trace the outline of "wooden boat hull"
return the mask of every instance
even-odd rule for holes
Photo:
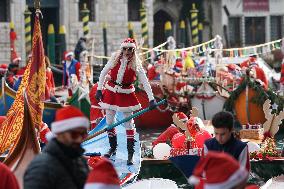
[[[142,115],[135,119],[135,124],[137,128],[165,128],[169,126],[172,122],[172,117],[173,113],[172,112],[168,110],[164,112],[160,112],[160,111],[156,109]],[[149,101],[147,96],[145,92],[140,90],[141,91],[136,91],[136,95],[143,109],[149,106]],[[159,107],[164,110],[165,106],[164,106]]]
[[[6,84],[5,83],[3,87],[2,85],[2,89],[0,95],[0,116],[5,116],[12,105],[16,97],[16,91],[15,91],[12,89]],[[56,110],[62,107],[63,107],[63,105],[58,103],[48,102],[44,102],[43,121],[49,125],[53,122],[55,118],[55,114]]]

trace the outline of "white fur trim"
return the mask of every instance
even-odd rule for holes
[[[182,118],[184,119],[180,119],[180,121],[188,121],[188,118]]]
[[[95,183],[86,183],[86,186],[85,184],[84,189],[120,189],[120,186],[118,185],[111,184]]]
[[[123,77],[126,70],[127,64],[127,60],[124,56],[122,59],[120,59],[121,64],[120,65],[117,76],[116,82],[118,83],[122,83]]]
[[[234,187],[240,183],[244,181],[248,178],[248,174],[247,170],[243,167],[240,167],[239,169],[224,182],[214,184],[210,184],[206,183],[204,185],[204,189],[221,189],[219,188],[225,189],[229,189]]]
[[[120,47],[122,49],[124,47],[132,47],[136,49],[136,45],[133,43],[122,43]]]
[[[96,109],[103,109],[99,106],[91,105],[91,108]]]
[[[70,130],[77,128],[83,127],[87,129],[89,128],[89,120],[87,118],[83,117],[76,117],[72,118],[59,121],[56,121],[51,124],[51,129],[54,134],[55,134]]]
[[[141,104],[136,105],[134,106],[124,107],[120,107],[115,105],[111,105],[106,103],[100,102],[99,105],[104,109],[108,109],[116,111],[125,112],[131,112],[136,111],[142,108],[141,105]]]
[[[196,185],[200,183],[200,178],[197,177],[193,175],[189,177],[188,182],[191,184]]]
[[[69,56],[74,56],[74,54],[71,50],[70,52],[66,53],[65,58],[67,58]]]
[[[113,87],[109,85],[108,84],[107,82],[105,85],[105,88],[115,93],[120,93],[129,94],[134,92],[135,90],[134,86],[132,86],[132,87],[128,89],[124,89],[117,85],[114,86],[116,87]]]
[[[55,135],[51,132],[47,132],[49,133],[46,133],[45,137],[47,141],[51,141],[52,139],[56,137],[56,135]]]

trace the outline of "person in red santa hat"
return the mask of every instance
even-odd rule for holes
[[[24,175],[24,188],[33,189],[46,189],[63,188],[67,189],[72,188],[83,188],[87,178],[89,170],[86,159],[83,156],[84,150],[81,146],[81,143],[87,138],[87,131],[89,128],[89,121],[80,110],[72,106],[67,106],[56,111],[55,120],[51,125],[51,131],[54,137],[49,137],[48,143],[40,154],[35,157],[28,166]]]
[[[84,187],[84,189],[120,189],[120,181],[117,173],[114,167],[111,162],[107,159],[105,158],[103,158],[97,162],[92,166],[93,170],[90,172],[86,183]]]
[[[136,52],[136,48],[137,48],[135,40],[130,38],[123,41],[118,52],[114,53],[111,58],[105,66],[102,71],[100,75],[98,85],[98,89],[96,93],[96,99],[101,102],[98,103],[102,108],[106,110],[106,121],[109,126],[114,122],[114,117],[117,110],[124,113],[124,117],[128,117],[132,115],[132,112],[141,109],[141,105],[138,100],[135,94],[135,89],[134,84],[137,75],[140,83],[142,83],[149,100],[150,109],[154,109],[156,105],[156,102],[153,95],[152,90],[140,60]],[[129,121],[124,123],[126,129],[127,141],[128,158],[127,162],[128,166],[133,164],[134,144],[134,138],[135,132],[134,123],[133,119]],[[108,131],[110,147],[108,153],[104,156],[109,157],[116,154],[117,144],[117,139],[115,129],[113,129]],[[108,72],[111,79],[104,84],[105,79]],[[104,91],[103,88],[103,83],[104,85]]]
[[[68,88],[68,92],[69,96],[72,96],[71,83],[71,79],[72,75],[76,75],[76,76],[79,82],[80,78],[80,68],[81,66],[79,61],[75,59],[74,58],[74,54],[72,51],[65,53],[65,59],[63,62],[63,77],[62,86]]]
[[[247,189],[248,187],[246,187],[249,173],[244,167],[240,166],[239,162],[234,159],[233,157],[226,153],[220,152],[209,152],[206,156],[201,158],[198,162],[193,171],[193,175],[188,178],[189,183],[195,185],[195,189]],[[250,185],[249,188],[254,188]],[[259,187],[254,187],[255,189]],[[205,177],[202,176],[205,175]]]
[[[249,69],[251,70],[251,74],[256,80],[258,82],[263,86],[266,91],[268,88],[268,81],[265,73],[263,69],[259,67],[258,62],[257,64],[257,59],[256,55],[252,55],[249,59],[240,64],[240,67],[244,70]]]
[[[163,133],[159,135],[157,139],[152,142],[152,145],[153,147],[160,143],[166,143],[167,141],[171,141],[174,135],[183,131],[178,127],[177,126],[178,124],[174,118],[173,120],[173,124],[170,125]],[[177,116],[177,117],[181,122],[186,123],[188,121],[188,117],[182,112],[177,112],[179,113],[176,113],[172,116]]]
[[[280,83],[280,91],[282,94],[283,96],[284,94],[284,58],[283,60],[281,68],[281,72]]]

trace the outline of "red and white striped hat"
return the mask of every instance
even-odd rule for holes
[[[88,129],[89,127],[89,121],[81,111],[75,107],[71,106],[68,106],[57,110],[55,117],[55,121],[51,124],[51,130],[53,134],[61,133],[63,132],[77,128],[83,128],[81,127]]]
[[[120,189],[120,182],[118,176],[118,175],[111,162],[105,158],[103,158],[93,166],[93,170],[90,172],[86,183],[84,187],[84,189]]]
[[[197,185],[196,188],[201,189],[220,189],[218,188],[226,189],[230,189],[238,185],[244,181],[248,178],[248,171],[243,167],[241,167],[238,161],[228,154],[220,152],[209,152],[204,158],[200,159],[195,168],[193,172],[193,175],[189,177],[188,181],[192,184]],[[204,181],[202,178],[202,175],[205,173],[206,177]]]
[[[127,48],[131,48],[131,47],[136,49],[136,41],[135,40],[131,38],[126,38],[128,39],[125,39],[122,43],[120,47],[121,49],[125,47]]]

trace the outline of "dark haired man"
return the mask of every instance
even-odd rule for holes
[[[241,141],[236,139],[233,135],[233,131],[234,119],[233,115],[229,112],[223,111],[215,114],[212,119],[212,124],[214,128],[215,137],[206,141],[204,145],[204,154],[207,154],[209,150],[210,151],[214,151],[225,152],[231,155],[237,160],[241,163],[239,164],[244,167],[249,171],[250,167],[249,158],[248,148],[247,144]]]

